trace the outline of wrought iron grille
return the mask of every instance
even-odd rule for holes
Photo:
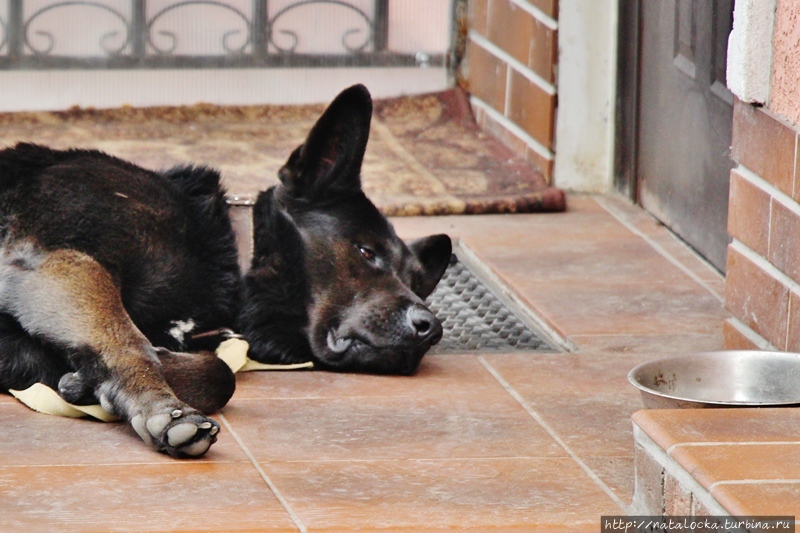
[[[557,352],[557,348],[550,344],[545,334],[536,330],[522,319],[486,285],[461,261],[450,265],[433,293],[428,297],[427,302],[430,308],[443,324],[444,333],[441,341],[431,349],[431,353],[509,352],[523,351],[544,352]]]
[[[0,69],[48,69],[237,68],[341,66],[443,66],[446,53],[410,53],[394,52],[389,49],[389,0],[4,0],[0,0]],[[216,33],[214,50],[187,51],[185,44],[193,34],[203,33],[205,39]],[[338,50],[314,49],[313,43],[323,33],[339,40]],[[69,22],[70,18],[83,20],[82,25]],[[310,10],[316,10],[316,16],[310,17]],[[312,17],[318,23],[306,24]]]

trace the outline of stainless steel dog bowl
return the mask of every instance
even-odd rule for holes
[[[719,351],[669,357],[640,364],[631,370],[628,376],[629,381],[641,391],[643,402],[647,408],[690,408],[740,406],[754,407],[800,405],[800,353],[757,351]]]

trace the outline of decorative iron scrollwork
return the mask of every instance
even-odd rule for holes
[[[374,23],[367,13],[352,4],[338,0],[303,0],[286,6],[271,17],[268,23],[268,43],[281,53],[288,54],[295,53],[300,42],[297,31],[287,30],[275,30],[279,20],[288,13],[297,9],[311,5],[333,5],[348,9],[364,20],[367,29],[363,43],[353,47],[348,41],[349,36],[363,32],[358,28],[347,29],[342,36],[341,42],[344,48],[351,53],[363,52],[373,42],[374,30]],[[276,32],[291,38],[293,42],[288,46],[282,46],[274,40]]]
[[[53,10],[77,6],[87,7],[99,9],[111,14],[123,24],[125,38],[120,46],[112,47],[112,40],[119,35],[119,31],[113,30],[103,33],[99,44],[100,48],[106,55],[111,56],[121,55],[131,41],[131,25],[123,14],[109,6],[101,3],[85,0],[72,0],[48,5],[36,11],[25,21],[22,32],[24,44],[36,55],[49,55],[55,46],[55,39],[52,32],[44,30],[34,30],[34,34],[44,39],[46,43],[44,47],[37,46],[33,43],[30,35],[32,27],[36,20],[44,14]]]
[[[229,38],[241,33],[241,30],[229,30],[224,32],[222,36],[222,46],[226,53],[231,55],[244,54],[247,47],[252,41],[250,21],[246,15],[231,5],[212,0],[187,0],[170,5],[161,10],[149,19],[146,30],[146,39],[149,45],[158,53],[164,55],[171,55],[178,46],[178,38],[175,32],[166,30],[157,31],[159,35],[166,37],[172,42],[168,47],[159,46],[153,38],[153,28],[162,16],[172,11],[190,6],[195,7],[199,6],[221,8],[234,14],[243,21],[246,37],[243,44],[238,47],[234,47],[229,44]]]
[[[0,39],[0,52],[4,52],[7,46],[8,42],[8,25],[4,19],[0,16],[0,29],[2,32],[2,39]]]
[[[298,66],[407,66],[444,65],[444,54],[434,54],[429,62],[426,56],[388,51],[389,0],[285,0],[279,3],[266,0],[156,0],[113,0],[0,0],[0,42],[0,69],[39,68],[134,68],[254,68]],[[315,30],[312,19],[325,25],[323,33]],[[194,15],[200,16],[194,23],[188,20]],[[335,10],[336,16],[322,10]],[[209,41],[208,30],[215,32]]]

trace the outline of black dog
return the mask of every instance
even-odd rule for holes
[[[322,370],[412,374],[424,354],[442,336],[441,324],[421,302],[437,284],[451,257],[451,240],[445,235],[433,236],[405,245],[360,188],[360,169],[368,138],[372,104],[367,89],[355,85],[336,98],[280,172],[281,185],[260,194],[254,210],[255,248],[251,271],[242,279],[227,206],[217,171],[186,166],[157,174],[96,151],[57,151],[26,143],[0,152],[0,389],[23,389],[38,381],[52,386],[71,403],[99,402],[108,410],[128,420],[142,439],[172,456],[201,457],[216,439],[219,424],[204,415],[225,406],[236,386],[232,372],[219,359],[208,353],[190,354],[192,334],[233,325],[250,341],[250,358],[263,362],[313,361]]]

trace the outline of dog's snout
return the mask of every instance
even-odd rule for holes
[[[416,304],[408,308],[406,318],[409,326],[416,337],[423,339],[432,335],[441,330],[441,323],[429,309],[419,304]]]

